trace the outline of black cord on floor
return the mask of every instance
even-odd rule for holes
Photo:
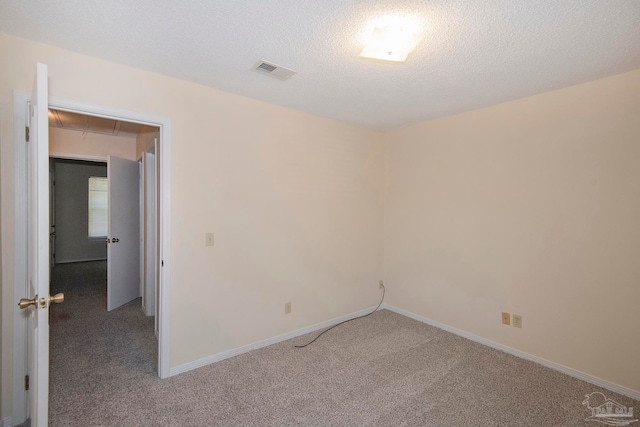
[[[386,289],[382,284],[383,294],[380,302],[376,308],[371,312],[367,314],[361,316],[346,320],[334,325],[327,329],[322,332],[318,335],[311,341],[306,344],[302,345],[297,345],[293,347],[299,348],[303,348],[308,346],[317,340],[320,336],[336,327],[348,322],[369,316],[374,313],[379,309],[381,305],[384,300]]]

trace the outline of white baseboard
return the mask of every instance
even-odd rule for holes
[[[387,304],[385,304],[381,307],[402,315],[463,337],[475,342],[503,351],[510,354],[539,364],[573,377],[606,389],[635,399],[640,401],[640,391],[634,390],[568,367],[545,359],[510,347],[468,332],[441,323]]]
[[[12,418],[11,417],[7,417],[1,420],[0,421],[0,427],[13,427],[12,420]]]
[[[56,264],[76,263],[81,262],[100,261],[106,261],[107,259],[108,258],[101,257],[101,258],[81,259],[61,260],[63,261],[56,260]]]
[[[169,375],[172,376],[198,368],[254,350],[274,344],[312,332],[332,326],[341,322],[371,313],[375,306],[326,321],[267,339],[213,355],[197,360],[170,368]]]

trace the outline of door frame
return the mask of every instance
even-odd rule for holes
[[[171,123],[169,118],[159,116],[53,97],[49,97],[49,107],[70,112],[143,124],[160,128],[160,141],[157,152],[160,156],[159,173],[160,199],[157,212],[160,225],[158,234],[160,255],[159,293],[158,318],[159,327],[158,336],[158,376],[162,379],[170,377],[169,351],[170,333],[170,184]],[[14,238],[14,300],[19,299],[25,291],[27,283],[27,203],[28,199],[27,184],[27,157],[28,153],[24,130],[28,119],[28,103],[31,99],[30,93],[14,89],[14,155],[15,175]],[[13,344],[13,396],[12,419],[13,423],[23,423],[27,416],[27,395],[24,389],[24,376],[27,371],[26,359],[27,351],[26,341],[27,321],[23,310],[14,309]]]

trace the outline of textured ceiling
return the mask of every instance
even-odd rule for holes
[[[176,77],[323,116],[384,130],[418,121],[461,112],[640,68],[640,0],[442,0],[434,1],[390,0],[120,0],[100,1],[74,0],[1,0],[0,5],[0,31],[106,59]],[[424,39],[404,64],[384,63],[357,57],[363,46],[363,38],[374,19],[386,15],[404,14],[418,19],[426,30]],[[298,74],[285,83],[248,70],[260,59],[296,70]]]
[[[49,126],[62,129],[124,137],[134,138],[138,136],[144,125],[129,122],[86,115],[53,109],[49,109]]]

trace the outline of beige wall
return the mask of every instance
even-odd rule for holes
[[[79,155],[91,157],[97,157],[106,159],[110,155],[136,161],[136,138],[100,134],[96,133],[84,133],[80,131],[49,127],[50,151],[53,155]]]
[[[640,342],[637,338],[640,321],[640,196],[640,69],[636,71],[476,111],[419,124],[385,134],[385,273],[389,304],[613,382],[640,391]],[[523,315],[523,329],[501,325],[501,310]]]
[[[175,366],[375,305],[380,294],[376,283],[382,276],[382,142],[380,133],[317,117],[182,81],[9,36],[0,34],[0,57],[12,59],[0,66],[1,198],[3,237],[2,301],[4,310],[13,310],[13,156],[12,89],[31,90],[36,62],[48,63],[50,96],[166,117],[171,120],[171,269],[170,366]],[[2,322],[3,354],[2,417],[9,416],[11,409],[11,322]],[[215,232],[215,247],[205,247],[205,232]],[[292,314],[284,315],[284,303],[292,301]]]
[[[159,128],[144,125],[141,129],[136,138],[136,150],[135,154],[136,160],[141,157],[143,153],[147,151],[154,146],[154,139],[157,139],[159,142],[160,137],[159,132]]]

